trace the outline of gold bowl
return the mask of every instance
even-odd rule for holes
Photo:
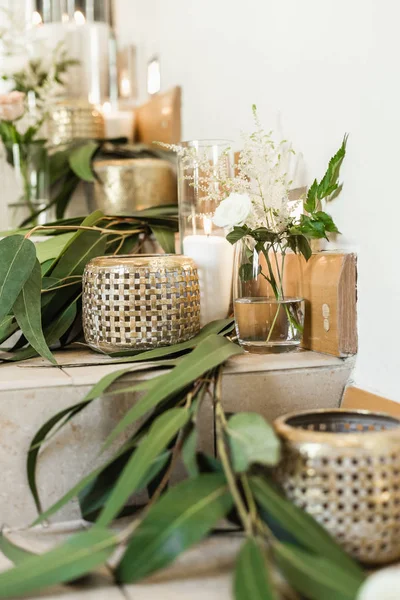
[[[366,411],[338,409],[322,409],[315,411],[304,411],[283,416],[275,421],[275,427],[284,444],[283,460],[277,472],[277,478],[288,498],[311,515],[356,559],[366,564],[381,564],[400,559],[400,420],[385,414]]]
[[[107,353],[111,353],[126,349],[148,349],[175,344],[189,340],[197,334],[200,329],[200,295],[197,268],[192,260],[183,255],[136,255],[99,257],[91,260],[85,268],[83,283],[83,326],[86,342],[92,347]]]
[[[94,169],[97,176],[95,182],[86,186],[88,203],[90,211],[99,209],[108,214],[129,214],[135,211],[142,210],[156,206],[177,204],[177,179],[175,167],[170,161],[153,158],[126,158],[122,159],[106,159],[94,161]]]

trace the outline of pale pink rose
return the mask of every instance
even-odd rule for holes
[[[25,110],[25,106],[24,102],[25,98],[25,93],[14,91],[7,94],[0,95],[0,119],[10,121],[16,120],[24,114]]]

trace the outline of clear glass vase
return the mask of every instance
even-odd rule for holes
[[[6,156],[2,159],[3,167],[3,192],[7,205],[7,224],[9,229],[15,229],[19,227],[30,217],[29,224],[34,225],[44,224],[54,219],[54,213],[52,209],[44,210],[50,201],[49,165],[47,150],[43,141],[38,141],[27,144],[13,144],[5,147]]]
[[[202,326],[213,320],[226,318],[230,312],[231,307],[234,248],[226,239],[226,232],[213,223],[213,217],[218,204],[226,197],[228,192],[224,183],[232,174],[232,159],[229,140],[200,140],[180,143],[185,150],[178,158],[178,191],[181,249],[183,254],[193,259],[198,267],[201,299],[201,322]]]
[[[236,244],[233,295],[236,330],[240,345],[248,352],[257,353],[276,353],[292,351],[300,346],[304,327],[305,303],[301,293],[300,257],[288,251],[282,252],[280,247],[265,244],[262,251],[255,250],[254,239],[245,238]]]

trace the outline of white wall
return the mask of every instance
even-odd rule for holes
[[[348,154],[342,172],[345,185],[343,193],[331,209],[343,234],[336,245],[359,251],[359,352],[355,374],[356,385],[400,402],[400,352],[400,274],[396,255],[399,247],[400,193],[397,177],[400,158],[400,4],[395,0],[219,0],[117,0],[120,41],[137,44],[140,70],[140,87],[145,97],[145,65],[151,54],[158,53],[161,60],[163,90],[177,84],[183,85],[184,100],[183,117],[185,138],[208,137],[238,138],[240,130],[251,127],[251,103],[256,103],[266,128],[274,128],[279,114],[286,135],[305,156],[308,170],[314,176],[321,176],[329,158],[339,145],[344,132],[350,132]]]

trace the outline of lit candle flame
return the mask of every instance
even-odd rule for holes
[[[67,13],[63,13],[62,16],[62,22],[65,23],[69,22],[69,15]]]
[[[121,96],[125,98],[129,98],[131,95],[131,84],[129,79],[127,75],[123,75],[121,78],[120,84],[120,88]]]
[[[203,217],[203,225],[204,231],[207,236],[211,235],[212,231],[212,220],[210,217],[204,216]]]
[[[32,14],[32,23],[34,26],[38,26],[42,24],[43,22],[42,18],[39,12],[38,11],[34,11]]]
[[[110,102],[104,102],[104,104],[102,106],[102,112],[105,114],[110,114],[112,111],[112,106]]]
[[[76,25],[83,25],[86,23],[86,19],[84,15],[81,11],[77,10],[74,14],[74,18]]]

